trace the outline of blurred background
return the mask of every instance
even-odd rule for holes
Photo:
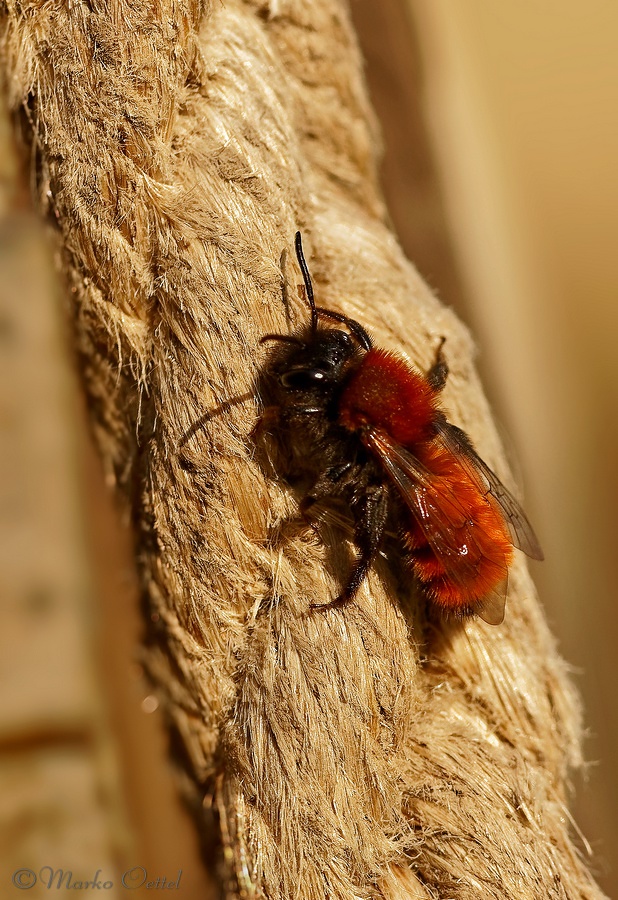
[[[497,3],[492,0],[380,0],[356,0],[351,7],[367,63],[367,78],[384,133],[384,187],[393,221],[407,254],[436,292],[470,325],[478,346],[478,365],[525,495],[525,505],[541,539],[547,561],[533,565],[533,574],[562,655],[570,664],[584,704],[586,777],[575,781],[574,817],[594,852],[592,868],[609,896],[618,896],[618,705],[616,701],[618,621],[616,565],[618,546],[618,365],[615,344],[618,332],[618,6],[609,0]]]
[[[618,214],[618,7],[610,0],[499,4],[492,0],[352,0],[351,7],[384,140],[383,184],[394,225],[407,254],[439,296],[469,324],[476,338],[485,386],[504,430],[547,561],[533,569],[547,615],[583,698],[588,772],[574,783],[574,816],[594,852],[592,867],[607,894],[618,896],[618,778],[616,774],[618,711],[614,697],[617,626],[615,565],[618,543],[617,403],[618,269],[614,261]],[[212,885],[200,862],[196,836],[173,780],[162,721],[139,664],[140,621],[129,534],[106,489],[89,441],[62,315],[62,299],[45,244],[16,175],[16,156],[5,112],[0,110],[0,501],[0,578],[4,622],[0,637],[0,844],[3,848],[2,877],[42,855],[54,865],[112,872],[142,865],[152,877],[174,878],[181,868],[183,897],[213,897]]]

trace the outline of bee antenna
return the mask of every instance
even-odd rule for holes
[[[307,297],[311,310],[311,324],[312,332],[316,332],[318,324],[318,314],[315,303],[311,278],[303,252],[301,234],[299,230],[295,236],[295,248],[298,261],[303,277]]]

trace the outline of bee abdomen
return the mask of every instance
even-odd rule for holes
[[[404,544],[408,552],[409,565],[427,593],[440,608],[458,614],[469,614],[484,597],[503,581],[512,558],[512,550],[507,534],[490,536],[480,531],[470,559],[470,553],[462,554],[461,564],[453,555],[451,566],[448,570],[435,553],[417,522],[412,519],[404,535]],[[503,539],[497,542],[496,536]]]

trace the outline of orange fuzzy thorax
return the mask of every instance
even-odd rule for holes
[[[354,432],[368,424],[385,429],[400,445],[409,447],[425,439],[430,433],[436,409],[436,393],[425,377],[411,366],[404,358],[385,350],[375,348],[368,351],[357,370],[352,375],[342,394],[339,407],[339,422]]]

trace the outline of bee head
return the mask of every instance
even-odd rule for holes
[[[335,388],[341,384],[350,365],[360,360],[363,351],[371,349],[372,341],[363,327],[356,321],[342,314],[315,306],[312,283],[303,252],[301,234],[297,232],[295,240],[296,253],[304,281],[305,291],[311,314],[309,326],[296,335],[266,335],[261,342],[273,340],[281,343],[268,369],[268,375],[274,376],[276,388],[281,397],[294,405],[304,404],[311,406],[332,395]],[[349,330],[322,326],[319,320],[325,318],[345,325]]]
[[[318,397],[330,395],[335,387],[340,384],[348,365],[360,356],[360,350],[351,336],[343,330],[318,327],[314,333],[310,332],[305,341],[300,337],[290,337],[277,352],[269,369],[277,384],[278,392],[288,396]]]

